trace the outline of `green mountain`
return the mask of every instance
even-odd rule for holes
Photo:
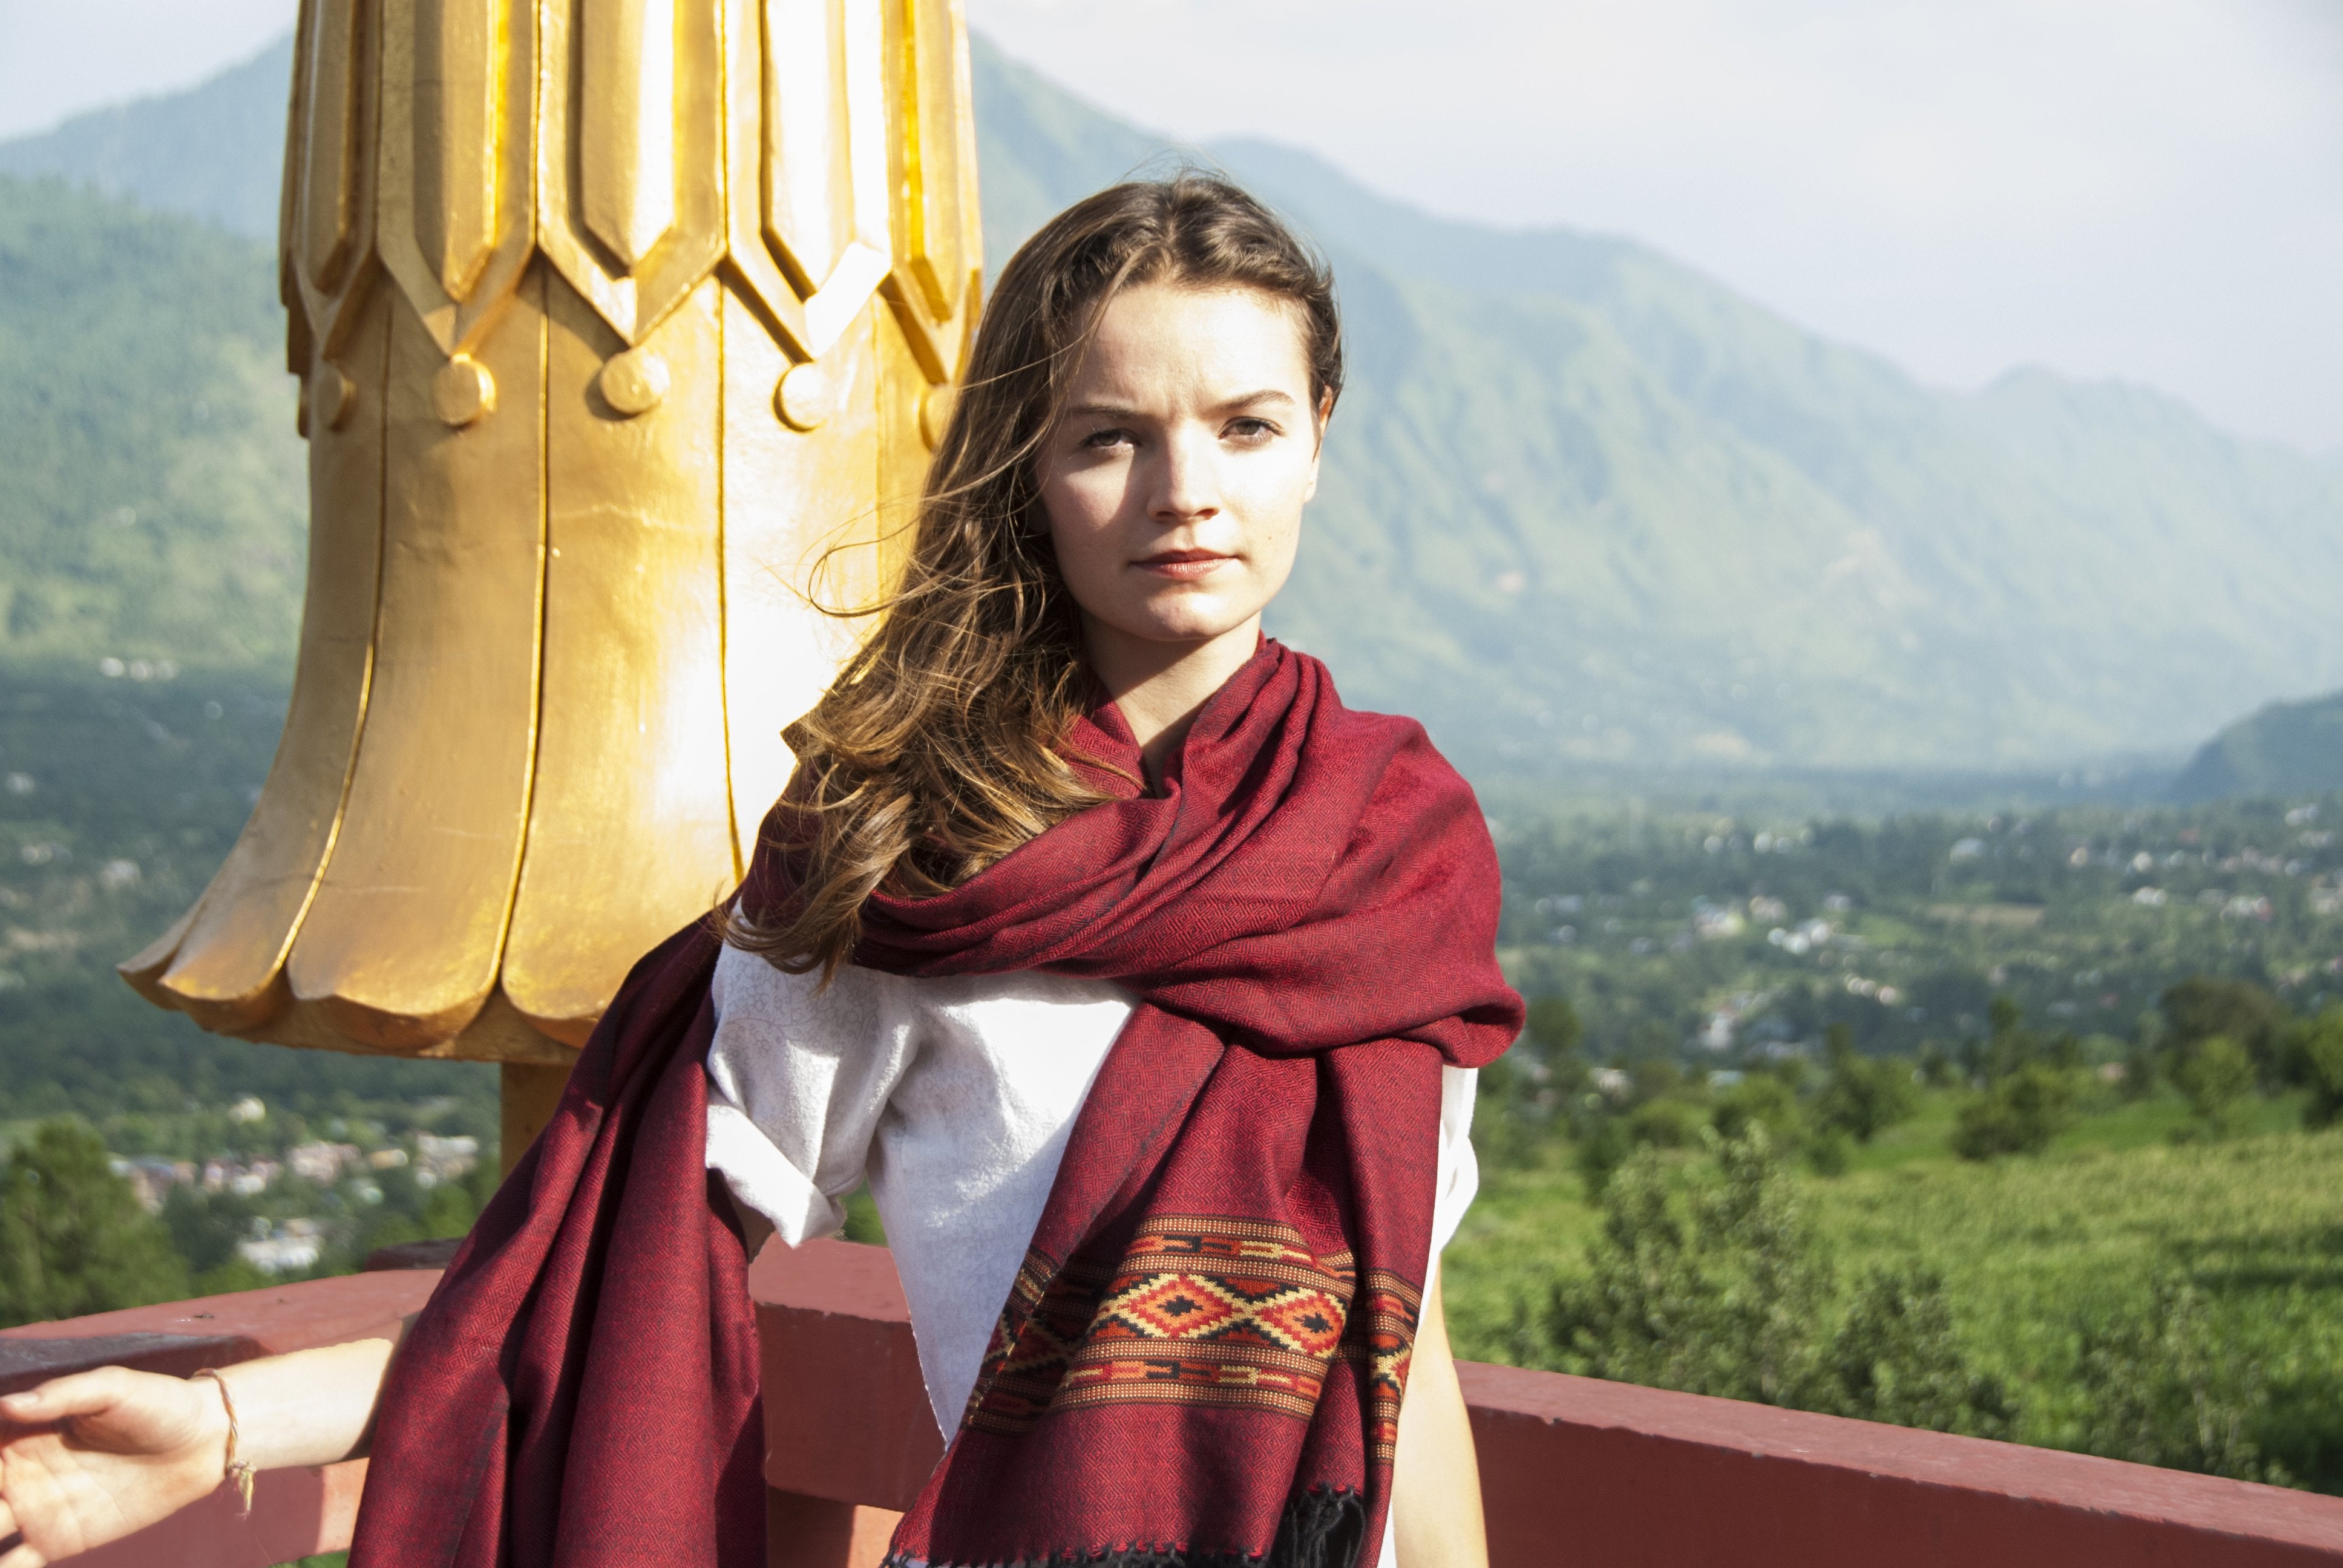
[[[303,452],[292,428],[294,391],[282,368],[282,313],[274,297],[272,256],[261,245],[187,217],[161,214],[55,181],[0,180],[0,660],[17,667],[66,660],[85,668],[100,657],[284,671],[293,651],[304,578],[307,502]]]
[[[1132,170],[1215,160],[1296,217],[1338,262],[1354,357],[1300,571],[1273,616],[1279,632],[1331,659],[1354,701],[1423,713],[1458,759],[1483,777],[1697,767],[2024,769],[2105,756],[2177,755],[2227,717],[2275,696],[2343,685],[2343,625],[2326,607],[2343,574],[2343,471],[2280,448],[2232,439],[2156,393],[2020,371],[1972,396],[1926,388],[1877,357],[1818,338],[1641,245],[1561,230],[1512,232],[1434,218],[1379,196],[1304,153],[1254,141],[1182,154],[978,45],[977,86],[988,242],[995,264],[1053,209]],[[39,168],[264,232],[275,203],[285,54],[282,47],[190,93],[81,118],[42,138],[0,146],[0,167]],[[124,289],[187,301],[212,285],[157,246],[151,286],[32,257],[75,300],[74,321],[112,322]],[[18,581],[20,534],[63,538],[138,500],[103,501],[82,481],[0,523],[0,569]],[[212,437],[218,455],[277,486],[298,464],[287,421],[276,416]],[[91,453],[74,473],[147,473],[159,453],[85,404]],[[42,205],[110,236],[138,220],[86,195],[14,186],[0,205]],[[281,488],[266,488],[235,548],[246,561],[283,548]],[[164,339],[118,331],[95,357],[134,384]],[[270,332],[179,352],[258,367]],[[274,630],[256,598],[239,633],[281,650],[290,635],[290,596]],[[261,295],[267,267],[254,251],[248,298]],[[116,239],[83,248],[126,256]]]
[[[248,238],[275,244],[280,201],[280,164],[293,57],[290,35],[260,55],[191,89],[75,116],[50,132],[0,144],[0,173],[24,177],[61,176],[159,210],[189,215]]]
[[[2174,799],[2189,803],[2227,799],[2295,796],[2343,790],[2343,690],[2307,701],[2273,703],[2224,729],[2197,752],[2171,786]]]

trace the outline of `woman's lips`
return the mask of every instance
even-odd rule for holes
[[[1220,566],[1232,560],[1233,557],[1204,550],[1174,550],[1161,552],[1134,563],[1140,568],[1157,575],[1176,579],[1195,579],[1207,576]]]

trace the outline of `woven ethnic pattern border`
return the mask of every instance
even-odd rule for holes
[[[1362,1313],[1353,1313],[1357,1284],[1348,1252],[1319,1257],[1290,1226],[1219,1216],[1168,1215],[1145,1221],[1117,1267],[1079,1261],[1060,1269],[1045,1253],[1029,1253],[993,1337],[965,1419],[969,1426],[1006,1434],[1027,1431],[1048,1412],[1126,1402],[1204,1403],[1272,1409],[1307,1422],[1318,1405],[1331,1365],[1338,1359],[1365,1365],[1373,1447],[1387,1451],[1413,1339],[1418,1296],[1405,1282],[1373,1271]]]
[[[1364,1362],[1367,1372],[1364,1388],[1370,1460],[1388,1464],[1395,1460],[1399,1417],[1422,1309],[1421,1292],[1390,1271],[1370,1270],[1361,1283],[1351,1329],[1341,1350],[1344,1360]]]

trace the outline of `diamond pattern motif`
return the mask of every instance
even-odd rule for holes
[[[1320,1257],[1289,1226],[1221,1218],[1161,1215],[1147,1221],[1115,1267],[1030,1255],[995,1332],[964,1422],[985,1431],[1021,1432],[1053,1411],[1118,1402],[1195,1402],[1273,1410],[1307,1422],[1316,1409],[1335,1360],[1356,1367],[1374,1448],[1389,1453],[1418,1310],[1416,1293],[1403,1282],[1378,1274],[1361,1290],[1348,1252]]]

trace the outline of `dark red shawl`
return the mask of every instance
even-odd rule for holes
[[[958,1436],[896,1537],[892,1562],[945,1566],[1073,1560],[1166,1568],[1241,1562],[1343,1568],[1383,1532],[1396,1422],[1430,1251],[1442,1064],[1484,1065],[1513,1040],[1522,1011],[1493,959],[1500,886],[1474,798],[1413,722],[1344,709],[1319,662],[1270,643],[1201,712],[1158,797],[1136,791],[1137,749],[1110,706],[1069,747],[1118,798],[1066,821],[943,898],[870,900],[858,963],[919,976],[1041,970],[1111,979],[1141,999],[1089,1095]],[[639,965],[588,1048],[556,1121],[498,1197],[397,1361],[352,1567],[747,1563],[755,1530],[753,1347],[737,1240],[699,1202],[709,940],[687,931]],[[787,854],[761,852],[746,899],[769,911],[789,897]]]

